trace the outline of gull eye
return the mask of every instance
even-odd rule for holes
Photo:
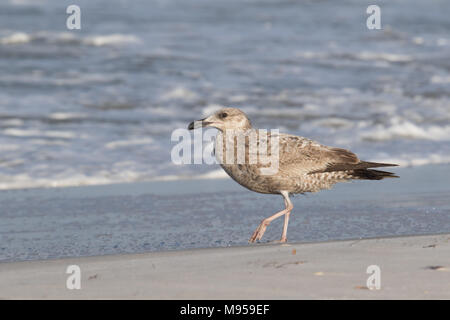
[[[227,117],[229,115],[225,112],[219,114],[219,118],[221,118],[222,119]]]

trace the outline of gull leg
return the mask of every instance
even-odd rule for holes
[[[285,209],[273,215],[268,218],[264,219],[255,231],[251,237],[249,241],[251,243],[255,242],[256,240],[260,240],[265,232],[267,227],[272,221],[281,216],[286,214],[290,214],[291,210],[292,210],[293,206],[289,199],[288,194],[288,192],[282,191],[281,193],[283,196],[285,200]],[[287,222],[285,217],[285,224],[284,226],[286,230],[286,233],[283,229],[283,234],[286,242]],[[283,240],[283,235],[282,238]]]
[[[288,194],[285,198],[285,200],[286,208],[290,208],[290,209],[287,213],[286,211],[285,217],[282,235],[280,241],[280,242],[284,243],[287,242],[287,231],[289,219],[291,211],[293,208],[293,206],[288,196]]]
[[[249,241],[251,243],[261,239],[266,230],[267,226],[274,220],[279,217],[287,213],[288,211],[289,210],[285,209],[268,218],[264,219],[255,231]]]

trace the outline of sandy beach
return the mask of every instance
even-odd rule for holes
[[[450,234],[432,236],[424,236],[301,244],[247,246],[243,247],[205,249],[111,256],[0,264],[0,299],[7,299],[450,299]],[[65,273],[68,265],[78,265],[81,270],[81,289],[67,290],[66,282],[69,275]],[[367,290],[366,281],[369,276],[366,272],[370,265],[377,265],[380,269],[380,290]]]
[[[269,244],[269,240],[278,239],[281,229],[281,222],[271,224],[263,242],[256,245],[247,245],[248,237],[261,219],[281,205],[281,199],[249,192],[230,180],[186,180],[69,188],[14,190],[0,192],[2,207],[0,281],[0,299],[43,299],[260,299],[383,299],[450,298],[450,219],[448,184],[448,165],[396,169],[401,178],[380,183],[361,181],[339,185],[332,191],[294,198],[295,207],[288,233],[289,243],[284,245]],[[81,290],[67,290],[68,265],[78,265],[81,270]],[[377,265],[381,272],[381,290],[367,290],[367,267]]]

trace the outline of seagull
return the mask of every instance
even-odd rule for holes
[[[270,223],[277,218],[284,216],[284,223],[281,238],[278,242],[283,243],[287,242],[287,231],[289,219],[293,206],[289,196],[295,194],[301,194],[329,189],[337,182],[343,182],[355,179],[370,180],[380,180],[386,178],[399,178],[391,172],[376,170],[370,168],[397,166],[396,164],[381,163],[362,161],[352,152],[345,149],[326,146],[304,137],[289,134],[275,133],[253,128],[246,114],[238,108],[224,108],[205,118],[191,122],[188,127],[189,130],[206,127],[211,127],[219,130],[215,140],[215,155],[224,171],[239,184],[252,191],[265,194],[280,194],[284,200],[285,208],[269,217],[262,220],[249,240],[249,244],[261,239]],[[267,154],[276,156],[277,169],[269,173],[263,171],[268,168],[268,163],[262,161],[260,157],[255,161],[250,161],[252,153],[252,144],[263,145],[267,146],[272,152]],[[239,140],[242,136],[246,138],[240,140],[245,148],[245,156],[240,162],[232,157],[231,161],[224,161],[224,155],[235,154],[239,146]],[[251,133],[257,134],[258,139],[250,139]],[[278,144],[278,148],[270,149],[274,144]],[[267,140],[259,138],[267,135]]]

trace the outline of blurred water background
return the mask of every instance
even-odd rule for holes
[[[170,139],[172,131],[208,114],[221,106],[235,106],[247,112],[255,126],[306,136],[322,143],[352,149],[363,159],[398,162],[402,165],[419,165],[450,162],[450,1],[418,0],[376,1],[381,8],[382,30],[367,30],[366,23],[368,1],[206,0],[115,1],[1,0],[0,8],[0,189],[46,186],[69,186],[196,177],[218,178],[223,176],[216,166],[201,165],[177,166],[171,162],[170,151],[174,144]],[[68,30],[66,9],[71,3],[81,6],[81,30]]]

